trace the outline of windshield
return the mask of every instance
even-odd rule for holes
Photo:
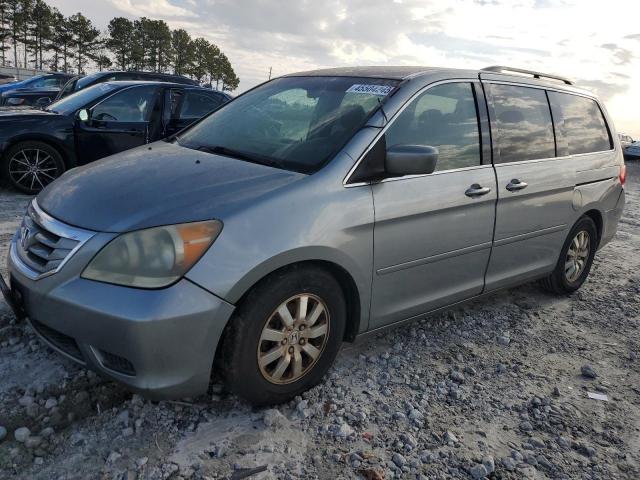
[[[305,173],[312,173],[320,169],[364,124],[368,118],[397,84],[397,81],[366,78],[342,77],[319,77],[286,77],[271,81],[237,98],[180,135],[177,141],[182,146]]]
[[[102,83],[74,93],[59,100],[49,106],[46,110],[68,115],[86,106],[93,101],[116,89],[118,87],[109,83]]]

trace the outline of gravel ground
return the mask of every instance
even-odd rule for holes
[[[151,403],[69,362],[40,345],[28,327],[16,324],[6,305],[0,303],[0,479],[172,479],[361,478],[372,480],[395,478],[523,478],[640,479],[640,275],[640,163],[628,163],[627,206],[616,239],[597,255],[589,281],[573,296],[561,298],[550,295],[534,284],[501,292],[471,304],[344,348],[326,381],[294,402],[272,409],[254,409],[214,386],[214,396],[177,402]],[[4,272],[7,243],[30,199],[0,188],[0,271]],[[607,401],[589,398],[589,392],[607,396]]]

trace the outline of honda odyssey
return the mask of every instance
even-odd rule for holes
[[[331,365],[342,343],[500,289],[539,279],[552,292],[565,295],[579,289],[588,276],[596,251],[613,238],[623,208],[625,171],[619,139],[601,101],[564,78],[503,67],[471,70],[401,67],[361,67],[298,73],[274,79],[245,93],[176,135],[67,172],[34,199],[10,245],[9,284],[2,289],[17,315],[26,317],[43,341],[67,357],[154,399],[192,396],[206,392],[213,372],[219,373],[230,390],[256,404],[282,403],[318,383]]]

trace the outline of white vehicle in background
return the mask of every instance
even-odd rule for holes
[[[634,143],[634,141],[632,137],[628,135],[620,133],[621,134],[618,134],[623,151]]]

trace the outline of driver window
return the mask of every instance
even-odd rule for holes
[[[385,134],[387,148],[396,145],[426,145],[439,148],[439,155],[436,171],[441,171],[480,165],[480,142],[477,113],[471,83],[449,83],[430,88],[413,100],[395,120]]]
[[[92,119],[99,121],[124,122],[149,122],[157,97],[156,97],[157,87],[144,86],[145,87],[133,87],[117,93],[95,106],[93,110]]]

